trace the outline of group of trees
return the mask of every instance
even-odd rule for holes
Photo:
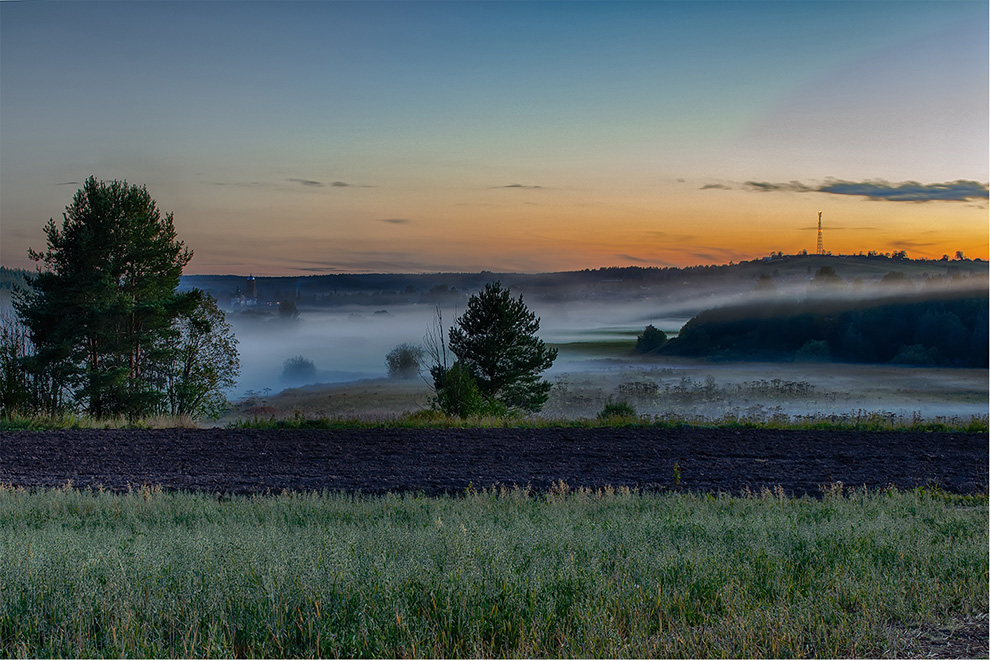
[[[29,255],[43,267],[15,295],[14,306],[18,319],[6,319],[3,327],[0,393],[3,412],[40,412],[50,414],[79,410],[97,418],[123,416],[131,419],[154,414],[215,415],[226,403],[224,392],[234,384],[239,368],[237,342],[216,301],[199,290],[177,291],[182,271],[193,255],[176,236],[172,214],[162,215],[147,189],[118,181],[107,183],[89,178],[67,207],[60,227],[51,219],[46,226],[47,250]]]
[[[950,291],[897,296],[883,301],[814,300],[708,310],[689,320],[678,336],[658,350],[663,354],[728,359],[795,360],[829,360],[864,363],[885,363],[984,368],[988,367],[988,299],[986,294],[956,293]]]

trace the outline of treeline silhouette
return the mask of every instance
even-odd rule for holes
[[[324,274],[299,277],[255,277],[260,304],[292,299],[301,307],[329,307],[347,305],[389,306],[401,304],[464,305],[470,294],[496,278],[529,301],[568,302],[574,300],[678,301],[682,299],[684,286],[718,296],[746,292],[758,287],[775,288],[807,284],[815,272],[826,266],[852,286],[859,280],[868,285],[879,282],[882,276],[894,269],[902,273],[904,282],[924,287],[929,280],[986,278],[987,263],[979,260],[928,260],[880,255],[821,256],[817,255],[779,255],[735,264],[649,267],[634,266],[610,267],[551,273],[494,273],[487,271],[466,273],[360,274]],[[180,288],[200,288],[220,300],[227,300],[245,285],[244,276],[218,275],[185,275]]]
[[[927,292],[882,300],[810,299],[798,302],[763,303],[707,310],[692,318],[677,336],[655,351],[662,354],[732,360],[806,361],[827,360],[858,363],[882,363],[981,368],[988,368],[988,294],[945,292],[937,295]]]

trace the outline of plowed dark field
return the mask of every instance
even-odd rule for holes
[[[76,488],[97,487],[120,490],[147,485],[173,490],[192,490],[231,494],[265,493],[286,490],[333,490],[372,493],[411,491],[432,494],[460,492],[470,485],[477,489],[499,484],[547,488],[559,479],[574,487],[628,486],[646,490],[674,489],[730,493],[780,486],[790,495],[818,495],[821,486],[840,481],[849,486],[910,488],[935,485],[953,493],[985,493],[988,489],[988,436],[978,433],[838,432],[701,429],[627,429],[315,430],[79,430],[0,433],[0,483],[26,487],[59,486],[71,481]]]

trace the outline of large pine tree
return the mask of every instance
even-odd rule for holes
[[[56,380],[55,390],[72,393],[86,411],[97,418],[124,414],[131,418],[158,410],[165,394],[154,383],[154,365],[170,359],[167,337],[175,331],[172,323],[199,303],[199,296],[175,292],[183,269],[193,255],[177,238],[171,213],[163,216],[146,189],[122,181],[102,182],[91,176],[66,208],[60,228],[52,219],[46,224],[47,248],[43,253],[31,251],[31,257],[45,266],[30,281],[31,288],[16,301],[17,310],[28,329],[36,351],[27,367]],[[56,392],[51,403],[58,404],[60,397]]]

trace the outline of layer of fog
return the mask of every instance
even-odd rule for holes
[[[232,396],[242,396],[250,391],[277,391],[285,387],[314,383],[340,383],[387,376],[386,355],[399,344],[423,345],[425,335],[436,325],[436,310],[427,305],[402,305],[383,310],[356,307],[303,311],[295,321],[228,314],[239,343],[241,375]],[[626,341],[631,352],[637,336],[649,322],[674,335],[687,320],[688,316],[656,316],[644,321],[643,309],[629,305],[575,304],[529,305],[541,319],[540,338],[551,344],[567,344],[577,342]],[[317,372],[306,382],[288,382],[282,378],[285,362],[298,356],[313,362]],[[595,355],[582,356],[568,351],[557,360],[550,374],[564,372],[595,361]],[[462,310],[441,309],[443,325],[448,329]]]
[[[634,352],[635,338],[650,323],[672,336],[696,313],[712,307],[808,297],[807,286],[773,291],[726,295],[697,295],[680,300],[613,302],[600,300],[556,303],[526,300],[528,305],[541,319],[540,338],[561,348],[557,361],[545,376],[556,384],[544,414],[551,416],[594,416],[608,400],[627,400],[642,414],[673,414],[712,418],[727,415],[758,416],[824,414],[846,414],[856,410],[883,411],[904,417],[965,417],[988,414],[986,370],[912,368],[880,365],[773,363],[717,363],[636,356]],[[240,345],[242,374],[232,400],[254,393],[270,394],[307,383],[281,380],[285,361],[298,355],[314,364],[316,372],[307,382],[339,385],[387,377],[385,356],[402,342],[419,346],[436,321],[436,310],[432,306],[408,304],[379,309],[364,307],[305,309],[295,321],[230,314]],[[463,309],[441,309],[445,328],[449,328]]]
[[[240,343],[241,375],[234,397],[250,391],[276,390],[305,383],[281,380],[284,362],[298,355],[314,363],[317,373],[307,382],[338,383],[386,376],[386,354],[400,343],[420,345],[436,322],[436,308],[430,305],[408,304],[381,309],[358,306],[306,309],[294,320],[232,313],[228,315]],[[527,305],[541,320],[540,338],[551,344],[561,344],[627,341],[631,352],[637,335],[650,323],[673,337],[692,316],[708,308],[770,298],[778,300],[799,296],[796,290],[784,292],[733,294],[694,293],[678,300],[652,301],[648,299],[613,302],[607,300],[555,302],[525,299]],[[599,357],[593,352],[584,357],[569,350],[558,359],[550,373],[564,372],[577,368],[596,368],[586,363]],[[463,309],[449,307],[440,309],[444,328],[449,329]]]
[[[599,369],[558,374],[550,378],[555,385],[544,412],[549,417],[594,417],[609,400],[630,403],[639,414],[711,419],[727,416],[767,419],[780,415],[792,418],[811,415],[842,416],[878,413],[905,419],[966,418],[988,415],[988,386],[986,370],[821,363],[713,363],[702,361],[661,359],[651,363],[642,361],[603,365]]]

